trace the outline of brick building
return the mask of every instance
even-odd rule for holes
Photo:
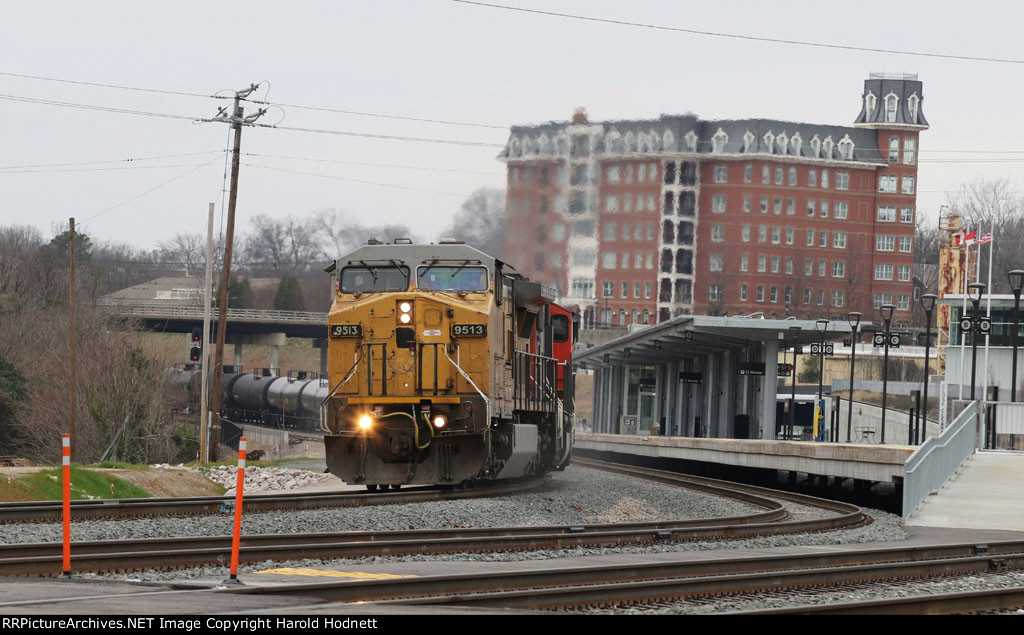
[[[763,311],[767,317],[844,318],[849,310],[860,310],[868,318],[880,304],[896,304],[895,323],[910,322],[919,132],[929,127],[922,111],[922,84],[915,75],[872,75],[864,83],[861,110],[852,127],[759,119],[704,121],[691,114],[662,116],[656,120],[628,120],[591,123],[581,108],[571,121],[513,127],[502,158],[508,166],[506,254],[516,254],[513,264],[525,275],[557,287],[564,302],[581,306],[587,322],[618,325],[653,323],[684,313],[736,315]]]

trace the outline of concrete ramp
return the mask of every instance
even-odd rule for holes
[[[1002,452],[979,452],[971,455],[957,472],[937,494],[928,496],[906,522],[907,525],[918,526],[979,529],[995,529],[1024,531],[1024,453]]]

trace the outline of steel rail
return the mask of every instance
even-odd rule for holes
[[[751,611],[741,611],[722,613],[726,615],[774,615],[797,614],[836,615],[900,615],[949,614],[1024,608],[1024,587],[1016,586],[997,589],[952,593],[932,594],[878,600],[780,608]]]
[[[474,489],[448,490],[433,488],[413,488],[383,493],[349,492],[324,492],[250,495],[244,499],[243,511],[250,512],[338,507],[352,507],[383,504],[399,504],[485,497],[514,494],[535,488],[545,483],[541,478],[509,484],[484,485]],[[170,515],[215,514],[233,509],[234,497],[224,496],[113,499],[71,501],[72,520]],[[61,518],[62,510],[60,501],[31,501],[27,502],[0,503],[0,523],[25,522],[58,522]]]
[[[842,567],[852,570],[856,567],[875,566],[874,576],[885,566],[930,566],[942,572],[965,565],[971,572],[1005,566],[1007,555],[1024,559],[1024,541],[1003,541],[982,547],[969,543],[950,545],[889,548],[792,555],[788,554],[675,562],[643,562],[629,565],[591,566],[416,577],[409,578],[248,587],[234,591],[247,594],[296,594],[337,602],[383,602],[390,601],[458,604],[483,600],[490,606],[506,606],[503,602],[510,592],[519,591],[527,597],[544,593],[545,586],[555,592],[563,592],[562,586],[578,590],[584,604],[588,601],[588,590],[618,584],[617,593],[629,589],[628,585],[663,580],[678,586],[693,580],[704,586],[689,590],[692,594],[717,595],[754,588],[762,590],[787,573],[804,575],[804,582],[821,583],[822,572]],[[645,588],[634,598],[623,592],[622,597],[637,600],[649,599]],[[743,586],[739,583],[744,575],[748,576]]]

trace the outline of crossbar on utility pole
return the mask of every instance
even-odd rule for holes
[[[219,416],[221,397],[224,352],[226,332],[226,318],[229,296],[229,287],[240,160],[241,132],[243,125],[251,124],[266,111],[261,109],[255,114],[246,119],[240,101],[256,90],[256,84],[242,91],[236,91],[232,115],[227,118],[223,109],[214,120],[230,122],[234,130],[234,135],[227,225],[225,233],[224,252],[224,261],[219,299],[217,330],[217,344],[213,369],[214,373],[211,404],[212,421],[208,460],[215,460],[220,427]]]

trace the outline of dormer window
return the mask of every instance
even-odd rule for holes
[[[820,158],[820,150],[821,142],[817,134],[812,139],[810,143],[813,153],[814,158]]]
[[[743,138],[743,149],[744,153],[750,152],[750,150],[755,138],[752,132],[747,130]]]
[[[889,144],[889,150],[888,157],[889,163],[899,163],[899,138],[895,136],[891,136]]]
[[[908,123],[916,124],[918,119],[918,114],[920,98],[914,92],[908,99],[908,106],[910,118],[910,122]]]
[[[775,135],[770,131],[764,135],[763,139],[766,149],[768,153],[772,153],[774,148]]]
[[[848,134],[839,142],[838,147],[840,155],[843,160],[852,160],[854,147],[852,140],[851,141]]]
[[[776,139],[776,152],[779,154],[785,155],[787,150],[788,138],[783,131]]]
[[[876,107],[876,103],[877,99],[873,92],[869,92],[865,97],[865,101],[866,121],[871,121],[873,113]]]
[[[801,151],[802,141],[799,133],[796,133],[790,140],[790,144],[792,155],[799,156]]]
[[[898,102],[898,97],[893,93],[886,96],[886,106],[885,121],[891,123],[896,122],[896,118]]]
[[[712,142],[713,146],[712,151],[715,153],[721,153],[725,151],[725,147],[728,140],[728,136],[720,127],[712,138]]]
[[[691,129],[685,136],[685,141],[687,148],[690,152],[696,152],[697,144],[698,139],[696,134]]]
[[[833,155],[832,154],[833,146],[834,144],[832,139],[829,135],[823,143],[824,158],[831,159]]]

